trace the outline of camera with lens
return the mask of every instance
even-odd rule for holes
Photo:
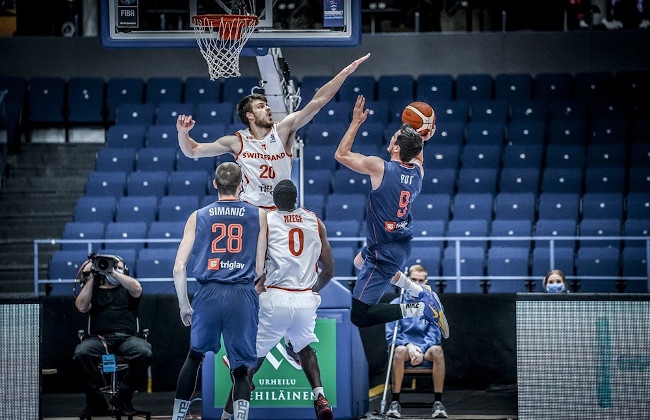
[[[91,261],[91,272],[94,274],[100,274],[105,275],[111,271],[116,268],[119,260],[116,255],[104,255],[92,254],[88,257]]]

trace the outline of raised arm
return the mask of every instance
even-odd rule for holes
[[[199,143],[190,137],[189,132],[194,126],[196,122],[191,115],[179,115],[176,126],[178,134],[178,140],[181,150],[185,156],[191,158],[212,157],[227,153],[231,153],[235,156],[241,151],[241,143],[237,135],[229,135],[223,136],[211,143]]]
[[[311,121],[316,114],[331,100],[340,88],[348,76],[353,73],[360,64],[369,58],[370,54],[366,55],[354,61],[342,70],[332,79],[317,91],[311,101],[304,106],[301,110],[294,112],[285,117],[278,125],[278,132],[280,136],[286,143],[289,139],[291,133],[296,131]]]
[[[319,257],[319,260],[321,264],[321,271],[315,284],[312,288],[312,292],[318,292],[326,286],[334,275],[334,262],[332,254],[331,247],[327,238],[327,231],[322,221],[318,218],[319,234],[321,242],[321,253]]]
[[[179,309],[181,320],[185,326],[191,326],[191,317],[193,310],[190,304],[187,292],[187,265],[193,246],[195,238],[196,220],[196,211],[194,211],[187,220],[184,231],[183,237],[179,246],[176,257],[173,270],[174,284],[176,291],[179,305]]]
[[[384,165],[384,161],[380,158],[376,156],[366,156],[362,154],[353,152],[351,150],[357,131],[366,119],[368,114],[368,109],[364,110],[365,98],[361,95],[359,95],[355,104],[352,120],[335,153],[335,159],[343,165],[356,172],[370,175],[374,187],[376,177],[380,182],[383,175]]]

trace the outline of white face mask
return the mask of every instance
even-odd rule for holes
[[[106,276],[108,282],[113,285],[118,285],[119,283],[119,281],[113,277],[109,276]],[[114,270],[117,272],[120,272],[118,273],[123,274],[123,270],[116,267]]]
[[[562,293],[566,290],[565,289],[564,283],[557,283],[553,284],[547,284],[546,289],[547,293]]]

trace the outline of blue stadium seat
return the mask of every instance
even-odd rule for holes
[[[513,167],[504,167],[501,172],[499,183],[499,192],[504,193],[533,193],[536,197],[539,191],[540,177],[540,170],[536,167],[523,168]]]
[[[162,147],[158,148],[154,147],[149,147],[138,150],[136,162],[136,171],[161,171],[172,172],[175,167],[177,148],[171,147]]]
[[[178,148],[177,132],[175,124],[157,124],[149,127],[146,134],[145,141],[145,147],[171,147]],[[121,126],[113,126],[117,128]],[[193,132],[192,136],[194,136]]]
[[[148,126],[154,123],[155,109],[155,105],[149,103],[145,104],[133,103],[123,103],[116,108],[116,123],[120,125],[141,125]]]
[[[633,276],[646,277],[648,274],[648,267],[647,252],[644,247],[625,247],[622,252],[621,256],[622,260],[622,272],[623,276]],[[648,293],[647,287],[646,285],[646,289],[640,293]]]
[[[173,275],[173,270],[175,257],[165,256],[158,253],[156,258],[148,259],[138,258],[137,262],[139,278],[171,278]],[[156,293],[171,294],[175,293],[174,283],[170,281],[165,283],[156,284],[158,287],[154,290],[149,290],[149,293],[155,294]],[[146,292],[147,286],[147,282],[143,282],[143,292]]]
[[[625,179],[625,167],[587,167],[585,174],[585,192],[614,193],[624,191],[626,186]],[[648,186],[650,186],[650,179],[648,182]]]
[[[121,197],[118,201],[117,209],[115,217],[115,222],[144,222],[148,225],[152,222],[156,220],[158,209],[158,197],[154,196],[127,196],[125,197]]]
[[[108,172],[96,171],[90,173],[86,185],[86,196],[103,196],[120,197],[124,195],[127,181],[127,173],[114,171]]]
[[[365,219],[366,199],[365,194],[331,194],[326,204],[325,218],[329,220],[352,220],[361,222]]]
[[[567,72],[559,72],[557,73],[541,73],[536,75],[535,80],[535,99],[548,100],[567,98],[571,97],[572,92],[573,76]]]
[[[349,102],[338,102],[330,101],[321,108],[321,109],[312,120],[313,124],[343,124],[347,126],[350,120],[351,114],[353,107]]]
[[[180,152],[177,157],[176,166],[176,171],[205,171],[208,175],[213,176],[216,169],[217,163],[217,158],[213,157],[195,158],[188,158]]]
[[[104,223],[98,222],[69,222],[65,224],[61,239],[68,240],[93,240],[104,239],[105,234],[104,229]],[[89,248],[88,243],[64,243],[60,246],[62,250],[83,250],[87,252]],[[99,242],[90,244],[91,250],[98,250],[102,248],[102,244]]]
[[[227,127],[223,124],[202,124],[199,126],[195,126],[192,132],[192,137],[198,142],[203,143],[205,142],[210,143],[221,137],[226,134],[235,134],[227,131]]]
[[[121,104],[128,103],[143,103],[144,87],[144,81],[139,78],[110,78],[107,83],[106,99],[107,111],[107,122],[114,122],[116,119],[116,110]]]
[[[113,246],[118,246],[131,249],[138,250],[142,249],[144,247],[144,243],[147,236],[147,224],[144,222],[115,222],[113,223],[107,223],[105,231],[105,238],[108,240],[138,240],[142,239],[142,241],[128,242],[116,242],[111,245]],[[108,246],[111,243],[107,243]]]
[[[548,105],[547,101],[541,100],[512,100],[510,103],[510,117],[512,122],[517,121],[540,122],[546,125],[548,118]]]
[[[374,123],[381,124],[385,125],[389,123],[391,118],[390,103],[391,102],[383,100],[381,101],[366,101],[364,106],[368,111],[368,116],[366,122],[363,124]],[[347,102],[345,103],[349,105],[351,103]]]
[[[537,245],[533,251],[531,273],[532,276],[541,277],[545,276],[551,269],[558,269],[563,271],[565,275],[572,276],[575,272],[575,266],[574,257],[575,253],[573,247],[559,246],[563,242],[556,242],[556,246],[554,249],[554,264],[551,266],[550,257],[550,250],[546,242],[537,241]]]
[[[552,219],[556,220],[561,219],[568,219],[577,221],[579,217],[580,200],[578,194],[570,193],[552,193],[542,192],[539,197],[538,209],[539,213],[539,219]]]
[[[488,222],[492,220],[493,201],[493,197],[491,194],[483,193],[457,193],[454,198],[452,208],[452,212],[453,220],[483,220]]]
[[[457,182],[458,192],[467,193],[488,193],[493,195],[496,193],[497,177],[497,169],[493,168],[481,168],[477,169],[471,168],[461,168],[458,173],[458,178]]]
[[[544,146],[546,135],[546,123],[542,121],[530,120],[512,120],[507,127],[507,145],[528,146]]]
[[[357,248],[359,244],[358,241],[345,241],[331,240],[334,238],[359,237],[361,224],[356,220],[350,220],[328,219],[323,222],[327,231],[327,234],[331,247],[352,247]]]
[[[243,97],[252,93],[253,88],[258,87],[260,80],[255,77],[250,77],[243,76],[241,77],[223,79],[223,95],[222,102],[229,102],[238,103]]]
[[[417,77],[416,82],[416,99],[431,104],[435,104],[440,101],[453,101],[453,91],[454,83],[453,76],[449,74],[422,74]]]
[[[194,115],[194,104],[190,103],[174,102],[160,102],[155,109],[155,124],[176,124],[179,115]]]
[[[378,78],[377,83],[377,99],[380,100],[392,101],[397,100],[402,100],[413,101],[414,97],[414,93],[415,81],[413,76],[404,74],[405,75],[383,75]]]
[[[198,209],[200,197],[197,195],[191,195],[189,191],[187,195],[172,195],[164,196],[160,199],[160,203],[158,209],[158,220],[161,222],[185,222],[192,212]]]
[[[529,247],[508,247],[494,246],[488,250],[487,261],[487,276],[527,276],[529,268]],[[497,287],[493,287],[496,285],[493,281],[489,292],[496,293],[525,291],[525,284],[523,280],[510,280],[506,282],[499,282]]]
[[[622,144],[626,142],[628,138],[628,122],[624,119],[612,119],[604,120],[600,119],[591,121],[589,135],[589,142],[591,145],[600,144]]]
[[[650,143],[645,143],[637,142],[630,145],[630,149],[629,164],[633,167],[637,167],[650,166]]]
[[[610,276],[615,277],[619,276],[619,262],[620,264],[619,251],[617,248],[602,247],[582,247],[577,251],[576,262],[576,273],[578,277],[587,276]],[[582,280],[580,292],[606,292],[615,293],[616,291],[614,280],[591,282]]]
[[[104,91],[105,83],[103,79],[91,77],[74,77],[69,79],[67,95],[68,113],[67,119],[70,123],[91,124],[102,124],[104,121]]]
[[[114,125],[109,127],[106,133],[106,148],[130,148],[138,150],[143,147],[144,147],[147,127],[144,125]]]
[[[471,101],[480,100],[488,100],[493,98],[493,77],[489,74],[459,74],[456,78],[456,99]]]
[[[88,253],[84,250],[54,250],[51,256],[50,261],[62,261],[69,262],[73,264],[78,263],[80,265],[85,262],[88,258]]]
[[[365,144],[382,145],[386,143],[384,137],[384,132],[385,124],[376,122],[370,122],[366,121],[360,128],[355,138],[355,144]]]
[[[623,167],[626,165],[627,155],[627,151],[625,145],[617,144],[593,144],[587,147],[587,166],[591,168],[596,167]]]
[[[551,100],[549,103],[549,115],[550,121],[554,121],[563,120],[567,121],[576,120],[585,120],[588,116],[588,106],[585,98],[573,98],[569,99],[561,99]]]
[[[621,236],[622,234],[622,227],[620,219],[583,219],[579,225],[580,236],[602,237]],[[592,247],[610,247],[620,249],[621,241],[619,240],[598,241],[582,240],[580,244],[581,246]]]
[[[570,119],[566,120],[553,120],[548,123],[548,144],[584,144],[587,137],[587,128],[585,119]]]
[[[366,194],[371,190],[370,178],[368,175],[357,173],[345,167],[342,167],[334,173],[333,192],[335,194]]]
[[[147,237],[149,239],[163,239],[168,240],[177,239],[177,242],[148,242],[148,250],[160,249],[160,248],[177,250],[184,231],[185,220],[181,221],[156,221],[151,223],[149,229]]]
[[[543,147],[540,145],[509,145],[504,148],[502,158],[503,168],[541,168]]]
[[[471,122],[467,124],[466,141],[467,144],[489,145],[497,145],[501,146],[503,144],[505,136],[505,126],[503,123],[489,122]]]
[[[437,122],[448,124],[454,122],[465,124],[467,123],[469,116],[469,103],[465,100],[457,100],[453,101],[442,101],[435,103],[435,106],[434,110],[436,114]]]
[[[304,167],[313,170],[322,170],[335,171],[337,166],[337,162],[334,158],[334,155],[338,146],[338,143],[334,143],[330,144],[323,144],[306,146],[304,149]]]
[[[489,168],[498,169],[501,155],[501,147],[498,145],[484,145],[468,144],[463,149],[461,157],[462,168],[472,168],[476,169],[481,168]]]
[[[116,208],[116,201],[115,197],[99,197],[83,196],[78,199],[75,205],[74,212],[74,216],[73,220],[76,222],[98,222],[105,223],[113,221]]]
[[[561,237],[577,236],[577,224],[576,220],[568,219],[545,219],[540,217],[535,224],[534,232],[534,236],[539,237],[557,237],[558,239],[554,241],[555,248],[569,248],[573,249],[575,246],[575,240],[560,240]],[[540,247],[544,248],[549,247],[549,241],[543,240],[537,240],[535,243],[536,247]]]
[[[468,276],[484,276],[485,254],[485,249],[480,247],[467,246],[461,246],[460,257],[460,278]],[[452,243],[443,250],[442,270],[443,276],[456,276],[456,251],[455,247]],[[461,291],[465,293],[482,293],[478,280],[463,280],[461,284]],[[454,290],[454,285],[449,288]]]
[[[176,103],[181,102],[182,98],[183,82],[180,78],[174,77],[152,77],[147,80],[145,90],[145,102],[157,106],[162,103],[167,102],[172,102]]]
[[[51,260],[48,264],[48,279],[53,280],[73,280],[76,276],[85,260],[66,261],[62,260]],[[72,295],[73,285],[65,283],[66,284],[60,284],[54,283],[52,285],[52,289],[49,295],[51,296],[64,295]]]
[[[457,145],[442,145],[435,143],[430,146],[427,146],[426,155],[423,164],[426,172],[429,168],[433,169],[438,168],[447,168],[457,170],[459,165],[461,146]]]
[[[490,237],[513,237],[532,236],[532,222],[528,220],[500,219],[496,219],[492,220]],[[525,248],[529,250],[531,246],[531,240],[501,240],[491,242],[492,247],[513,248],[511,247]]]
[[[619,120],[628,118],[632,111],[624,98],[602,98],[594,98],[589,104],[588,109],[589,117],[593,120]]]
[[[418,264],[423,265],[427,270],[428,276],[438,276],[440,272],[440,268],[442,252],[442,246],[436,243],[437,244],[432,246],[433,242],[428,242],[414,241],[412,244],[412,248],[411,253],[406,262],[406,267],[402,267],[405,269],[408,267]]]
[[[535,220],[536,200],[536,195],[530,192],[512,193],[501,192],[494,197],[495,210],[494,219],[507,220],[528,220],[532,222]]]
[[[203,103],[200,103],[195,106],[195,111],[194,120],[199,124],[206,124],[210,125],[215,124],[225,124],[223,125],[231,124],[235,117],[239,122],[239,118],[235,115],[235,106],[230,102],[217,103],[213,102],[207,102]]]
[[[435,220],[415,219],[412,223],[413,238],[422,237],[440,237],[444,236],[446,228],[446,223],[441,220]]]
[[[629,169],[628,181],[627,183],[629,193],[646,193],[650,191],[650,167],[642,166],[632,166]]]
[[[335,264],[335,271],[334,276],[340,276],[349,277],[354,275],[354,267],[353,262],[354,258],[357,253],[356,248],[351,246],[345,247],[332,247],[332,254]]]
[[[481,100],[473,101],[470,108],[471,121],[476,122],[494,122],[503,124],[507,123],[509,107],[507,101],[503,99],[497,99],[493,100]]]
[[[619,220],[623,220],[623,193],[597,193],[587,192],[582,196],[581,209],[581,214],[584,219],[613,218]]]
[[[465,137],[465,122],[456,121],[454,122],[437,122],[436,125],[435,142],[432,144],[441,145],[451,145],[459,147],[463,144]]]
[[[304,194],[304,207],[309,210],[313,212],[321,219],[323,218],[327,193],[318,193],[314,194]]]
[[[307,168],[304,172],[304,177],[303,186],[305,194],[329,194],[332,180],[332,172],[328,170],[313,170]]]
[[[646,143],[650,141],[650,119],[647,115],[643,118],[640,118],[635,121],[631,123],[630,132],[631,141],[634,142],[646,142]]]
[[[650,237],[650,217],[647,212],[644,218],[632,219],[628,218],[624,223],[624,232],[625,236],[632,237],[634,236],[639,237]],[[643,247],[645,250],[646,243],[640,240],[625,240],[625,247]]]
[[[338,91],[338,100],[350,103],[354,103],[359,95],[363,95],[366,99],[366,101],[374,101],[376,84],[374,77],[370,75],[357,75],[351,74],[345,81]],[[319,88],[330,80],[330,77],[322,76],[324,77],[312,77],[309,82],[318,86],[310,88],[315,92]],[[311,82],[312,79],[317,83]],[[307,76],[303,80],[308,78]]]
[[[488,237],[489,221],[482,219],[484,220],[451,220],[448,224],[447,237]],[[487,240],[475,240],[477,241],[465,242],[462,243],[462,247],[480,247],[483,249],[487,249]],[[453,245],[450,241],[449,245]]]
[[[426,194],[437,194],[442,193],[450,195],[455,194],[455,186],[457,173],[456,169],[446,168],[440,169],[427,169],[424,174],[422,185],[421,193]]]
[[[449,219],[449,214],[451,206],[451,196],[448,194],[419,194],[411,206],[411,214],[415,221],[420,219],[427,220],[435,219],[446,223]]]
[[[28,83],[26,77],[16,76],[0,76],[0,91],[7,91],[4,100],[6,104],[14,104],[18,110],[22,110],[26,100]]]
[[[585,71],[581,72],[577,72],[574,77],[576,95],[577,97],[590,98],[609,97],[613,92],[613,87],[614,79],[611,72],[603,71]]]
[[[331,76],[306,76],[302,78],[300,85],[301,103],[303,106],[309,102],[313,97],[318,89],[319,89],[324,85],[331,80]],[[353,78],[360,77],[352,75],[344,83],[341,89],[343,89],[348,81]],[[356,93],[352,100],[356,100]],[[373,95],[371,98],[374,98],[374,90]]]
[[[130,196],[155,196],[159,198],[165,195],[168,182],[168,172],[164,171],[135,171],[130,174],[126,185],[127,195]]]
[[[614,86],[616,90],[626,97],[636,99],[645,98],[647,94],[650,84],[648,80],[648,75],[647,71],[630,70],[632,71],[619,71],[614,74]]]
[[[221,95],[221,81],[217,80],[213,81],[206,77],[188,77],[185,81],[184,98],[186,103],[196,104],[208,102],[219,102]]]
[[[169,174],[168,195],[178,195],[182,196],[189,195],[196,195],[200,200],[206,193],[206,185],[210,184],[213,177],[208,177],[208,173],[204,171],[174,171]]]
[[[545,168],[560,168],[564,169],[573,168],[583,169],[586,161],[584,145],[568,144],[549,144],[546,148]]]
[[[495,76],[495,95],[496,99],[513,100],[530,100],[532,97],[532,88],[533,80],[531,75],[527,73],[502,73]]]
[[[542,177],[541,191],[544,193],[568,193],[581,194],[582,190],[583,173],[582,169],[576,167],[560,168],[551,168],[553,167],[544,169]]]
[[[308,146],[307,147],[314,145],[327,145],[338,144],[344,135],[347,128],[345,124],[341,122],[323,123],[319,123],[313,122],[307,126],[305,135]]]
[[[29,79],[28,96],[29,111],[28,114],[28,122],[33,123],[64,124],[64,112],[66,81],[62,78],[58,77],[34,77]]]
[[[104,172],[122,172],[129,173],[134,170],[136,151],[132,148],[104,148],[99,150],[97,154],[95,167],[97,171]]]

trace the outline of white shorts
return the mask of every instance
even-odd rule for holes
[[[292,344],[294,351],[298,352],[311,343],[319,341],[314,332],[316,316],[316,311],[321,302],[321,296],[310,291],[291,291],[273,288],[267,288],[267,290],[259,296],[259,320],[257,338],[257,358],[265,357],[274,346],[284,337],[288,338]]]

